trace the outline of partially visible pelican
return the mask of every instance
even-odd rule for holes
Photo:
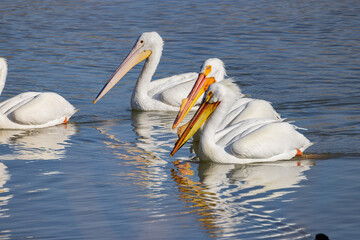
[[[182,99],[186,97],[194,83],[198,74],[194,72],[177,75],[153,81],[151,81],[161,58],[163,47],[163,40],[157,32],[146,32],[141,34],[131,51],[105,85],[93,102],[94,104],[110,90],[129,70],[142,61],[146,59],[146,61],[138,78],[131,98],[131,106],[133,110],[150,111],[178,111],[181,103]]]
[[[58,125],[59,124],[66,123],[77,110],[66,100],[61,96],[55,93],[49,92],[25,92],[0,103],[0,129],[21,129],[40,128]],[[5,58],[0,58],[0,95],[4,87],[7,74],[7,63]]]
[[[219,58],[211,58],[206,60],[202,66],[197,79],[192,89],[187,98],[183,100],[180,110],[173,124],[173,130],[179,124],[188,113],[194,105],[207,89],[209,86],[215,82],[222,82],[227,75],[225,69],[224,64]],[[231,109],[230,109],[227,117],[219,127],[220,130],[229,124],[233,124],[246,119],[255,118],[260,118],[281,119],[279,114],[275,111],[270,102],[258,99],[246,98],[239,92],[239,93]]]
[[[261,118],[244,120],[237,123],[233,124],[222,130],[227,132],[220,139],[216,139],[217,130],[231,108],[239,92],[238,86],[230,81],[212,84],[207,91],[203,102],[186,128],[180,135],[171,154],[171,156],[204,124],[200,137],[199,148],[198,154],[201,160],[206,160],[219,163],[234,163],[243,164],[247,163],[272,161],[290,159],[297,155],[302,155],[302,152],[311,145],[310,141],[300,133],[296,131],[297,127],[286,122],[279,120]]]

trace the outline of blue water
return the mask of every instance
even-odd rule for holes
[[[15,131],[0,131],[0,239],[298,239],[313,239],[317,233],[323,232],[333,239],[357,239],[359,235],[360,209],[360,127],[360,6],[357,1],[196,1],[106,1],[100,0],[40,1],[2,0],[0,8],[0,56],[8,58],[9,73],[1,101],[25,91],[54,91],[65,97],[80,111],[65,125],[39,130]],[[306,151],[321,157],[252,165],[219,165],[200,163],[190,150],[191,144],[185,145],[172,159],[169,155],[177,135],[170,128],[176,113],[131,112],[129,99],[142,64],[132,70],[103,98],[94,106],[92,101],[112,73],[128,53],[138,36],[144,31],[158,31],[165,41],[163,56],[154,78],[159,78],[186,72],[198,71],[204,60],[216,56],[224,61],[230,77],[234,77],[245,94],[270,101],[282,116],[309,130],[302,132],[315,144]]]

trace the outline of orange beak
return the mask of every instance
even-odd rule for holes
[[[187,98],[183,99],[180,109],[180,110],[173,124],[172,128],[175,129],[178,125],[185,117],[198,100],[211,84],[215,83],[215,79],[212,77],[208,78],[207,79],[205,74],[204,73],[200,73],[192,89]]]
[[[207,98],[205,102],[201,105],[193,117],[190,121],[185,129],[182,133],[175,145],[170,155],[171,156],[172,156],[190,139],[203,124],[217,107],[219,103],[220,102],[210,103],[208,102],[211,96],[207,96]]]
[[[105,85],[93,102],[94,104],[110,90],[126,73],[136,65],[150,56],[152,52],[148,50],[142,50],[142,46],[144,46],[140,43],[137,43],[132,49],[128,55],[123,61]]]

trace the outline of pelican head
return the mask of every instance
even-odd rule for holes
[[[210,58],[206,60],[201,67],[200,72],[200,74],[203,73],[205,74],[205,71],[207,74],[207,78],[213,77],[218,82],[223,81],[225,76],[227,76],[224,64],[220,59],[216,58]],[[210,66],[210,70],[206,70],[209,68]]]
[[[216,58],[210,58],[205,61],[202,66],[199,73],[198,78],[195,83],[192,89],[187,98],[183,99],[179,112],[173,124],[173,130],[179,124],[188,113],[195,104],[199,97],[206,91],[209,86],[215,82],[220,82],[224,80],[225,76],[227,76],[225,69],[224,64],[220,59]]]
[[[209,86],[206,92],[202,103],[193,117],[187,125],[185,129],[182,133],[179,133],[179,138],[174,147],[170,155],[172,156],[189,140],[204,123],[221,103],[226,102],[229,106],[229,101],[232,101],[237,98],[237,96],[240,90],[236,84],[232,83],[232,81],[226,81],[226,84],[220,83],[213,84]]]
[[[163,47],[163,41],[160,35],[156,32],[146,32],[141,34],[137,40],[134,46],[130,52],[117,69],[110,78],[93,102],[94,104],[112,88],[126,73],[136,65],[146,59],[150,59],[155,56],[157,56],[157,62],[160,59]]]

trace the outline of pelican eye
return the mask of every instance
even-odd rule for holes
[[[141,40],[140,43],[144,43],[144,40]]]
[[[209,101],[213,95],[213,91],[209,91],[207,94],[206,101]]]

